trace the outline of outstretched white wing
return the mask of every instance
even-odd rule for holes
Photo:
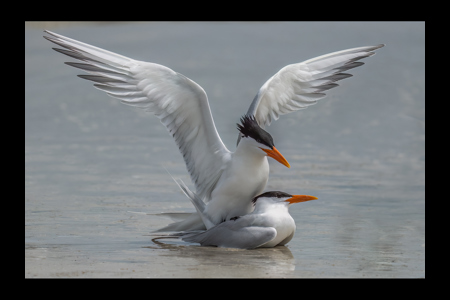
[[[369,46],[356,48],[335,52],[310,59],[300,63],[288,65],[283,68],[273,76],[262,86],[251,104],[247,114],[254,115],[260,126],[270,125],[273,120],[277,120],[279,116],[285,114],[305,108],[310,105],[314,104],[320,99],[326,96],[324,92],[339,85],[334,82],[353,76],[351,74],[341,73],[350,69],[363,65],[359,60],[375,54],[373,51],[384,46],[384,43],[376,46]]]
[[[81,61],[81,63],[65,63],[71,66],[82,69],[91,75],[79,75],[79,77],[96,82],[94,86],[111,96],[120,99],[122,103],[132,105],[153,113],[159,118],[173,136],[184,158],[188,171],[195,186],[197,195],[203,199],[209,200],[212,191],[222,172],[221,168],[226,160],[230,159],[230,153],[221,140],[217,132],[211,113],[206,93],[198,84],[181,74],[161,65],[131,59],[57,34],[49,31],[45,31],[53,37],[43,36],[48,40],[67,49],[53,49]]]

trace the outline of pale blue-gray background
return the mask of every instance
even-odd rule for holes
[[[25,277],[425,277],[425,23],[383,22],[311,22],[201,23],[177,22],[165,23],[26,23],[25,31]],[[286,247],[248,251],[198,247],[187,243],[159,240],[162,244],[153,242],[148,233],[172,221],[153,214],[162,212],[193,211],[190,203],[178,189],[164,169],[189,182],[184,163],[172,138],[155,117],[124,105],[92,87],[91,83],[75,76],[83,73],[62,63],[71,59],[51,50],[55,45],[42,38],[44,28],[132,58],[163,64],[187,76],[202,86],[207,93],[217,129],[228,148],[234,152],[237,135],[236,125],[261,85],[283,66],[331,52],[359,46],[386,44],[376,55],[365,60],[366,65],[352,71],[355,76],[340,82],[341,86],[329,91],[329,96],[305,110],[283,116],[268,128],[278,148],[291,164],[291,170],[271,160],[271,176],[266,189],[315,195],[319,200],[292,206],[290,211],[297,223],[296,236]]]

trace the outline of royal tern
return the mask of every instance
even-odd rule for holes
[[[325,96],[324,91],[339,86],[334,82],[353,76],[342,72],[363,65],[358,60],[373,55],[375,50],[385,45],[360,47],[327,54],[299,63],[286,66],[268,80],[260,89],[239,126],[238,144],[235,152],[231,152],[226,148],[216,130],[205,91],[196,83],[185,76],[159,64],[138,61],[49,31],[44,31],[51,36],[43,36],[48,40],[66,49],[52,48],[59,52],[81,61],[81,63],[67,62],[66,64],[86,71],[91,74],[77,76],[95,82],[94,86],[111,96],[120,99],[122,103],[137,107],[156,115],[172,135],[183,157],[198,197],[207,203],[206,211],[216,225],[235,216],[249,214],[253,208],[248,201],[262,192],[268,180],[269,174],[268,155],[289,168],[288,163],[275,147],[271,135],[263,128],[281,115],[307,107]],[[191,230],[205,228],[199,214],[194,214],[185,220],[168,226],[161,230]]]
[[[295,232],[296,226],[294,221],[288,210],[290,205],[294,203],[304,202],[317,199],[316,197],[307,195],[292,195],[278,191],[274,191],[266,192],[256,197],[250,202],[255,209],[248,215],[234,217],[217,225],[212,222],[208,215],[204,213],[205,203],[192,192],[187,187],[181,180],[175,180],[194,205],[197,211],[201,217],[207,229],[206,231],[199,233],[181,233],[182,240],[189,242],[199,243],[203,246],[214,246],[230,248],[234,248],[249,249],[261,247],[274,247],[278,245],[285,245],[291,240]]]

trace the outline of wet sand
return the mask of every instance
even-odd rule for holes
[[[45,25],[47,29],[133,58],[166,65],[199,83],[207,92],[216,126],[226,146],[234,152],[237,137],[236,124],[247,109],[260,86],[283,66],[334,51],[365,45],[386,44],[376,55],[364,61],[366,65],[352,72],[355,76],[340,82],[341,86],[330,91],[325,99],[305,110],[283,116],[268,128],[278,148],[291,164],[290,170],[271,160],[271,175],[266,190],[280,190],[317,196],[320,200],[293,205],[290,210],[297,224],[297,232],[288,246],[269,249],[243,250],[203,247],[175,240],[152,240],[151,232],[173,221],[157,214],[163,212],[188,212],[195,211],[164,169],[188,183],[189,179],[184,163],[172,138],[154,116],[124,105],[92,87],[91,83],[75,77],[80,71],[62,64],[72,60],[50,49],[55,46],[42,38],[43,32],[38,23],[27,24],[25,32],[25,277],[148,277],[152,278],[193,277],[404,277],[425,278],[425,62],[424,23],[180,23],[121,23]]]

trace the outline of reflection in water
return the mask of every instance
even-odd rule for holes
[[[239,273],[246,277],[258,277],[265,276],[269,277],[278,276],[291,276],[295,269],[295,260],[289,248],[285,246],[279,246],[272,248],[260,248],[248,250],[230,248],[208,247],[204,247],[184,242],[168,237],[160,237],[151,239],[154,245],[144,246],[142,248],[170,250],[160,253],[160,255],[180,260],[180,264],[188,259],[192,261],[191,271],[201,273],[205,270],[210,270],[211,266],[215,266],[218,272],[215,276],[220,277],[239,276]],[[181,262],[180,258],[184,259]]]

